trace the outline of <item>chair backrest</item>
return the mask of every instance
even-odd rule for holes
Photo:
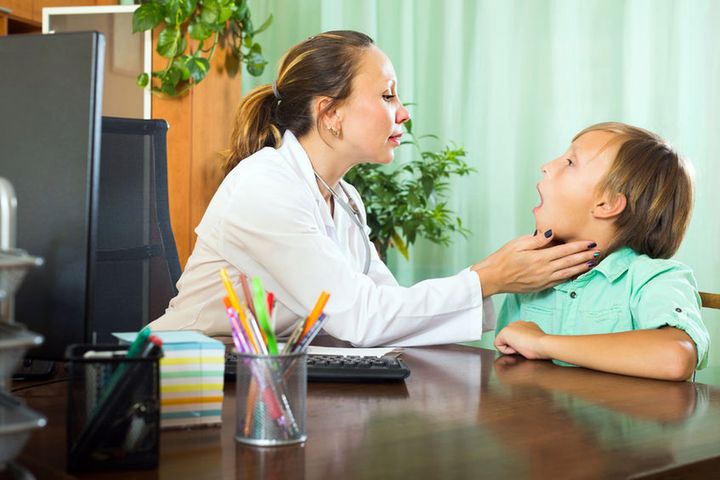
[[[90,249],[96,253],[91,260],[92,267],[89,300],[93,329],[99,342],[112,340],[110,333],[120,331],[136,331],[164,313],[170,299],[177,294],[176,285],[181,273],[176,247],[170,224],[168,197],[166,142],[167,123],[162,120],[144,120],[103,117],[102,127],[100,169],[97,195],[97,245]]]
[[[704,292],[700,292],[702,303],[703,308],[720,309],[720,294],[716,294]]]

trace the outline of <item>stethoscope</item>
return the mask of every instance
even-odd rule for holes
[[[363,274],[367,274],[369,270],[371,258],[370,242],[364,230],[364,222],[356,203],[342,184],[338,182],[338,184],[350,202],[346,202],[340,198],[337,194],[324,180],[318,173],[313,170],[316,177],[331,194],[336,204],[340,205],[342,209],[346,211],[349,216],[360,229],[364,242],[365,257],[363,270]]]

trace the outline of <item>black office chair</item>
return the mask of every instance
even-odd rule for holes
[[[170,223],[168,196],[166,141],[167,123],[162,120],[144,120],[103,117],[102,128],[100,169],[97,196],[96,208],[97,245],[90,247],[95,256],[91,260],[89,287],[90,337],[98,342],[114,341],[111,332],[136,331],[163,313],[170,299],[177,293],[176,285],[181,273],[176,247]]]

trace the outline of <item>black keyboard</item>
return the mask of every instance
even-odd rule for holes
[[[410,375],[410,370],[402,360],[390,357],[370,357],[331,355],[307,355],[307,381],[328,382],[373,382],[402,381]],[[235,380],[237,365],[237,356],[233,353],[227,353],[225,359],[225,378],[229,380]]]

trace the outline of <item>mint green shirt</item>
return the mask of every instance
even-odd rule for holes
[[[578,335],[610,333],[671,326],[685,331],[696,344],[698,356],[698,369],[706,366],[709,346],[709,333],[702,320],[700,311],[701,305],[694,276],[690,268],[676,261],[663,259],[653,259],[645,255],[640,255],[629,248],[622,248],[601,261],[598,266],[577,278],[537,293],[525,294],[508,294],[499,313],[496,334],[511,322],[522,320],[535,322],[545,333],[560,335]]]

